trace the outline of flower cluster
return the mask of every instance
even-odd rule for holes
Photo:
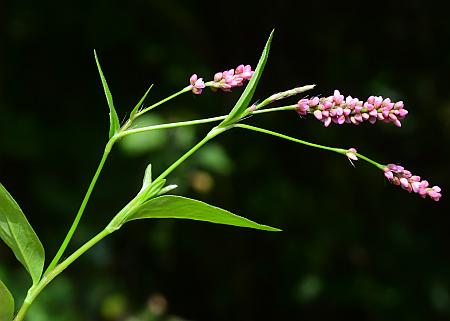
[[[197,78],[199,77],[195,74],[193,74],[190,78],[190,87],[193,93],[198,95],[202,93],[202,91],[205,87],[205,82],[204,84],[203,78]]]
[[[248,80],[253,76],[254,72],[250,65],[244,65],[242,64],[235,68],[237,69],[232,69],[221,72],[216,73],[214,76],[214,80],[206,83],[204,83],[203,78],[198,78],[196,74],[193,74],[190,79],[190,88],[194,94],[201,94],[203,89],[207,86],[211,87],[213,91],[220,89],[226,92],[230,92],[232,88],[242,86],[244,81]]]
[[[420,176],[413,175],[410,171],[404,169],[401,165],[389,164],[384,168],[384,174],[387,179],[395,185],[400,186],[404,189],[410,192],[418,193],[423,199],[428,196],[435,201],[439,201],[441,194],[441,188],[437,186],[429,187],[429,183],[425,180],[421,180]]]
[[[216,73],[214,76],[214,80],[210,83],[211,88],[213,89],[219,88],[228,93],[233,87],[237,87],[242,86],[245,80],[250,80],[254,73],[250,65],[244,65],[242,64],[235,68],[237,69],[232,69],[225,71]]]
[[[397,126],[402,127],[400,122],[409,112],[404,108],[403,101],[393,102],[388,98],[384,99],[380,96],[371,96],[364,102],[350,96],[344,98],[338,90],[334,90],[334,95],[324,98],[314,97],[310,99],[301,99],[297,105],[297,112],[301,115],[305,115],[312,112],[316,118],[324,123],[326,127],[333,123],[337,124],[350,123],[357,125],[365,121],[368,121],[373,124],[378,120],[388,123],[392,123]]]

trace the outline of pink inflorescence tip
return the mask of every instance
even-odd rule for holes
[[[412,175],[410,171],[404,169],[401,165],[389,164],[384,167],[384,174],[387,179],[395,185],[400,186],[404,189],[410,192],[418,193],[423,199],[428,196],[435,201],[439,201],[441,194],[441,188],[437,186],[429,187],[429,183],[425,180],[421,180],[420,176]]]
[[[248,80],[253,76],[254,72],[250,65],[244,65],[242,64],[235,68],[237,69],[232,69],[221,72],[216,73],[214,76],[214,80],[211,82],[209,84],[212,90],[219,89],[223,90],[223,91],[227,92],[231,91],[232,88],[242,86],[244,81]]]
[[[203,78],[198,78],[196,74],[193,74],[190,78],[190,86],[193,93],[198,95],[202,93],[202,91],[205,87],[205,82],[204,84]]]
[[[388,98],[384,99],[380,96],[371,96],[364,102],[350,96],[346,98],[336,89],[334,95],[324,98],[313,97],[310,99],[301,99],[297,105],[297,113],[304,116],[308,113],[313,113],[316,118],[324,123],[326,127],[333,123],[337,124],[350,123],[357,125],[365,121],[368,121],[373,124],[378,120],[388,123],[392,123],[397,126],[401,127],[400,121],[404,119],[408,112],[404,107],[403,101],[393,102]]]

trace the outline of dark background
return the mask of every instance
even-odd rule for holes
[[[447,188],[449,181],[450,100],[449,91],[450,51],[450,28],[446,8],[437,6],[433,1],[398,1],[374,4],[335,2],[323,0],[261,3],[217,1],[100,1],[0,1],[0,178],[27,215],[46,248],[47,260],[54,255],[72,220],[95,169],[108,135],[107,108],[92,54],[96,48],[122,120],[151,83],[155,84],[147,102],[154,102],[186,86],[190,75],[195,72],[209,80],[215,72],[247,62],[255,66],[271,28],[276,28],[271,55],[254,98],[259,98],[303,84],[318,83],[313,94],[330,95],[334,89],[364,99],[372,94],[403,100],[410,113],[400,129],[384,123],[325,127],[311,117],[300,119],[293,111],[254,117],[247,122],[317,143],[347,148],[351,147],[383,163],[397,162],[443,188],[443,199],[438,203],[412,195],[388,183],[377,169],[361,161],[353,168],[344,157],[239,129],[223,135],[186,162],[169,177],[169,182],[179,184],[178,194],[198,198],[259,222],[284,229],[283,233],[270,233],[188,221],[155,220],[129,224],[87,253],[44,291],[28,314],[28,320],[196,320],[200,321],[291,320],[450,320],[450,246]],[[130,139],[117,146],[106,166],[69,251],[73,251],[95,234],[138,190],[148,161],[158,174],[213,127],[208,125],[158,132]],[[202,96],[184,95],[155,110],[145,122],[152,123],[193,119],[226,114],[243,90],[238,89],[229,94],[205,92]],[[0,276],[21,303],[30,281],[5,244],[0,244]]]

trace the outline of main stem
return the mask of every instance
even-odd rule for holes
[[[105,229],[83,245],[65,260],[51,269],[48,269],[38,284],[32,287],[28,292],[27,296],[24,301],[14,320],[15,321],[22,321],[35,299],[46,286],[57,276],[61,273],[71,264],[83,254],[113,231]],[[203,139],[183,155],[156,179],[153,183],[162,180],[174,170],[196,151],[214,137],[227,130],[229,128],[213,128]],[[100,172],[109,152],[105,154],[94,177],[95,181]]]
[[[50,272],[58,263],[65,251],[74,234],[83,214],[92,192],[95,186],[99,176],[107,159],[110,152],[115,141],[116,140],[112,139],[107,144],[99,164],[81,204],[79,209],[73,222],[64,240],[55,256],[46,270],[44,275]]]
[[[61,273],[71,264],[78,258],[105,237],[111,233],[107,230],[103,230],[87,242],[66,259],[45,275],[42,278],[39,283],[31,288],[28,293],[23,304],[14,319],[14,321],[21,321],[23,320],[31,305],[36,298],[45,287],[57,276]]]
[[[89,186],[74,220],[67,234],[55,256],[45,271],[44,275],[48,273],[56,266],[63,255],[71,240],[77,228],[86,207],[96,183],[105,163],[114,144],[116,140],[125,135],[121,134],[127,131],[123,131],[132,125],[129,120],[124,126],[121,133],[114,137],[108,142],[106,146],[100,162],[94,175]],[[136,118],[148,111],[190,90],[190,85],[177,92],[171,95],[144,109],[136,114],[135,117]]]

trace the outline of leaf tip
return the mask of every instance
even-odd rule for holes
[[[275,32],[275,28],[274,27],[270,33],[268,40],[269,45],[270,44],[273,38],[274,32]]]

